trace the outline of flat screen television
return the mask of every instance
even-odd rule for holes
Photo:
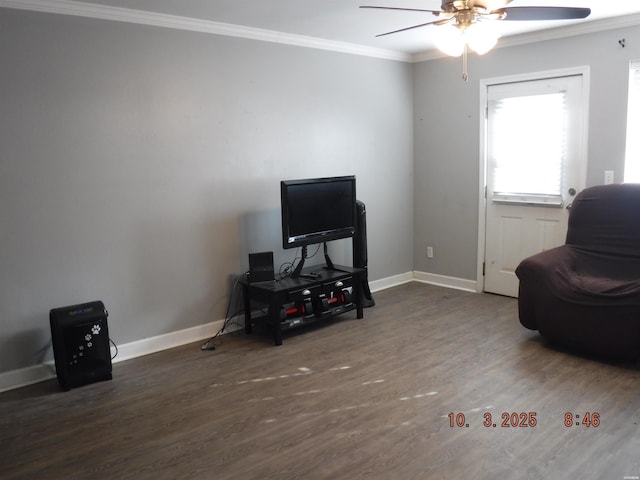
[[[356,193],[356,181],[355,176],[342,176],[338,177],[317,178],[281,181],[281,211],[283,248],[287,249],[301,247],[355,236],[357,220]],[[303,264],[306,255],[305,248],[302,259]]]

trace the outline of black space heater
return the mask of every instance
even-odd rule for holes
[[[58,308],[50,310],[50,321],[56,373],[61,388],[66,391],[71,388],[95,382],[112,379],[112,366],[107,318],[108,314],[102,301],[96,301],[87,303]]]

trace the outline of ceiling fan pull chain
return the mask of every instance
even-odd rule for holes
[[[464,43],[462,56],[463,64],[463,69],[462,78],[466,83],[468,80],[468,73],[467,56],[468,50],[466,42]]]

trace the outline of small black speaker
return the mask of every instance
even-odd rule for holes
[[[274,268],[273,252],[262,252],[258,253],[249,253],[249,266],[250,264],[249,281],[252,283],[270,281],[274,281],[275,277]]]
[[[102,301],[95,301],[87,303],[58,308],[50,310],[50,321],[56,372],[60,386],[64,390],[94,382],[112,379],[112,366],[107,319],[108,313]]]

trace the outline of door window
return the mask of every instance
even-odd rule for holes
[[[640,129],[640,61],[634,61],[630,63],[628,101],[626,147],[625,162],[624,181],[628,183],[640,183],[640,138],[637,133]]]
[[[488,93],[488,157],[492,178],[488,181],[492,185],[491,200],[495,202],[520,203],[554,206],[562,206],[562,193],[565,186],[564,173],[569,153],[567,140],[570,109],[570,104],[568,100],[566,79],[558,78],[491,86]]]

